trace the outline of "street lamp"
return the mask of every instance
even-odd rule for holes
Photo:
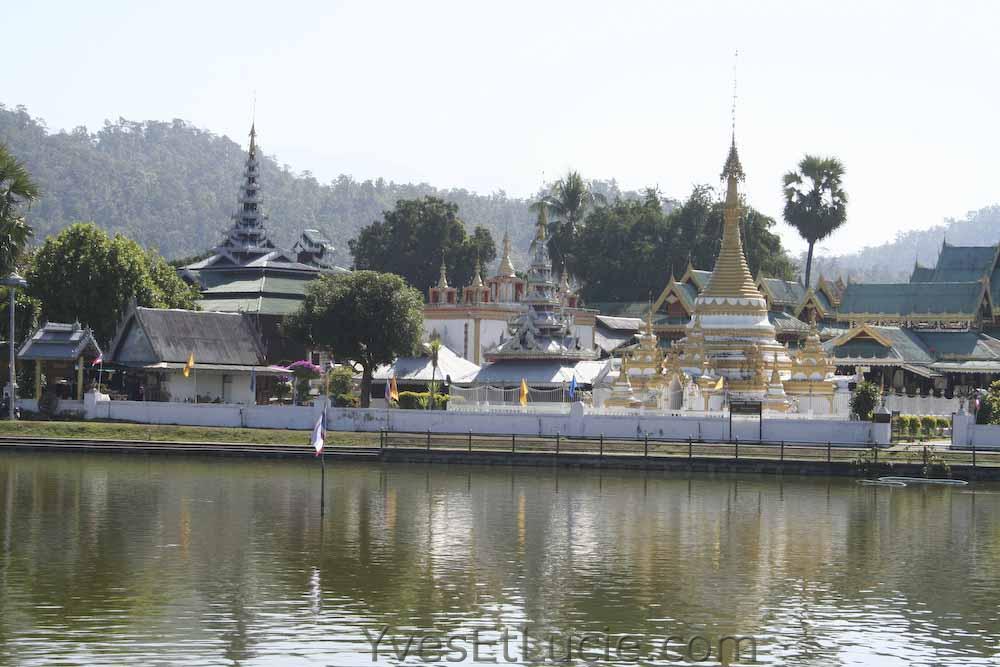
[[[9,419],[16,420],[16,401],[15,346],[15,297],[17,288],[23,288],[27,287],[27,281],[15,271],[3,279],[0,284],[8,288],[10,301],[9,326],[9,392]]]

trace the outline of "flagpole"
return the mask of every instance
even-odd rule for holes
[[[325,435],[326,437],[325,428],[325,421],[326,411],[324,407],[322,418],[321,416],[323,428],[322,429],[324,441],[324,445],[320,453],[321,467],[321,517],[323,517],[325,513]]]

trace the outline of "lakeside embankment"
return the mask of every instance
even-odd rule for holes
[[[960,451],[914,445],[898,445],[888,448],[809,445],[787,443],[719,442],[566,438],[544,436],[406,433],[389,432],[377,433],[328,432],[327,457],[333,459],[372,458],[383,462],[612,468],[691,472],[858,476],[882,474],[949,476],[965,479],[1000,479],[1000,453]],[[28,451],[95,452],[289,458],[312,458],[308,432],[297,431],[89,422],[0,422],[0,449]]]

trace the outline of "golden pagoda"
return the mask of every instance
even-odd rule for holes
[[[722,409],[721,397],[764,400],[768,390],[770,370],[777,369],[780,377],[788,377],[791,361],[784,347],[776,340],[774,326],[769,322],[767,301],[756,286],[744,255],[739,225],[741,209],[737,184],[745,178],[734,138],[721,176],[726,180],[723,233],[720,250],[709,282],[694,302],[694,313],[685,338],[679,342],[682,348],[681,364],[687,373],[697,377],[706,407]]]
[[[797,401],[799,412],[817,412],[823,414],[828,414],[834,411],[834,403],[835,384],[827,379],[835,373],[835,363],[823,349],[817,328],[814,314],[810,324],[810,330],[801,349],[795,353],[792,360],[791,377],[784,382],[786,393]]]
[[[663,393],[664,377],[662,373],[664,356],[659,347],[658,338],[653,330],[652,319],[652,309],[650,308],[646,320],[645,330],[638,335],[638,346],[627,352],[623,360],[623,368],[628,368],[628,379],[633,392],[644,408],[657,408],[661,407]]]

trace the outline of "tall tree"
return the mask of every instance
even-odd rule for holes
[[[40,194],[38,187],[33,181],[24,165],[13,156],[4,145],[0,144],[0,273],[6,275],[15,269],[18,258],[25,248],[33,233],[31,227],[24,221],[23,210],[38,198]]]
[[[471,281],[477,261],[486,266],[496,258],[496,248],[491,233],[483,227],[477,227],[471,236],[467,234],[464,223],[458,218],[458,206],[435,197],[425,197],[418,199],[398,201],[393,211],[385,211],[382,221],[376,221],[361,230],[357,238],[348,241],[356,269],[395,273],[403,277],[414,287],[423,293],[438,280],[442,259],[446,266],[450,282],[457,286],[465,286]]]
[[[378,365],[391,363],[398,356],[414,354],[421,342],[423,323],[423,300],[420,292],[409,286],[397,275],[364,270],[340,275],[325,275],[310,283],[300,309],[285,319],[283,326],[285,333],[309,347],[327,350],[340,361],[353,363],[361,371],[361,407],[369,407],[372,375]]]
[[[824,158],[806,155],[799,164],[797,171],[788,172],[783,178],[783,190],[785,199],[784,220],[797,230],[799,234],[808,244],[805,274],[805,287],[810,286],[812,261],[815,243],[828,237],[846,222],[847,193],[843,190],[842,183],[844,168],[841,162],[835,158]]]
[[[185,284],[161,257],[119,234],[112,237],[92,223],[76,223],[54,237],[49,237],[35,255],[28,272],[29,294],[40,301],[43,319],[65,322],[79,321],[91,327],[100,342],[110,341],[132,298],[141,306],[163,308],[195,308],[198,295],[197,290]]]
[[[575,244],[579,229],[588,211],[606,202],[604,196],[595,192],[577,171],[570,171],[551,186],[550,191],[533,204],[531,208],[536,211],[544,207],[549,216],[549,239],[548,244],[550,256],[557,271],[561,272],[565,266],[573,273]]]

